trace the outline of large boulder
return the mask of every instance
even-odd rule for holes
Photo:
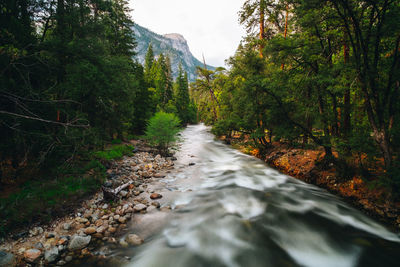
[[[91,240],[91,236],[84,236],[74,235],[71,240],[69,244],[68,249],[71,251],[80,249],[84,248],[89,244]]]

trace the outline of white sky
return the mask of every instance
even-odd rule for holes
[[[218,67],[224,65],[224,60],[233,55],[237,48],[241,39],[245,34],[245,30],[238,22],[238,12],[243,4],[244,0],[129,0],[131,9],[133,9],[132,16],[133,21],[159,34],[174,33],[182,34],[188,42],[191,51],[201,62],[203,52],[207,64]]]

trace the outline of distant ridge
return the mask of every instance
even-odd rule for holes
[[[196,66],[200,66],[203,67],[204,65],[201,61],[194,57],[190,50],[186,40],[181,34],[176,33],[172,33],[161,35],[153,32],[148,29],[137,24],[134,24],[133,28],[137,42],[137,47],[136,49],[138,61],[143,64],[148,47],[150,43],[152,44],[155,56],[157,56],[162,53],[167,55],[170,57],[171,61],[172,70],[174,78],[177,76],[179,63],[181,62],[183,69],[187,71],[189,80],[193,81],[197,78]],[[207,65],[208,69],[214,70],[215,67]]]

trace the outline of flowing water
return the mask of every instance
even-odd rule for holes
[[[124,255],[132,256],[127,266],[250,266],[313,266],[318,267],[341,266],[400,266],[400,235],[387,231],[385,227],[346,204],[342,200],[326,191],[284,175],[270,168],[260,160],[243,154],[215,140],[208,128],[203,125],[190,126],[182,132],[181,146],[177,153],[176,169],[154,186],[154,190],[163,194],[162,205],[171,205],[172,212],[157,212],[137,216],[130,229],[147,239],[144,245],[123,251]],[[188,167],[189,163],[196,164]]]

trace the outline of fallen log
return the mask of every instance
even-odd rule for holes
[[[114,189],[110,189],[103,186],[102,185],[103,197],[103,201],[114,201],[118,199],[119,198],[118,195],[119,192],[126,188],[134,182],[132,181],[129,182],[124,184]]]

